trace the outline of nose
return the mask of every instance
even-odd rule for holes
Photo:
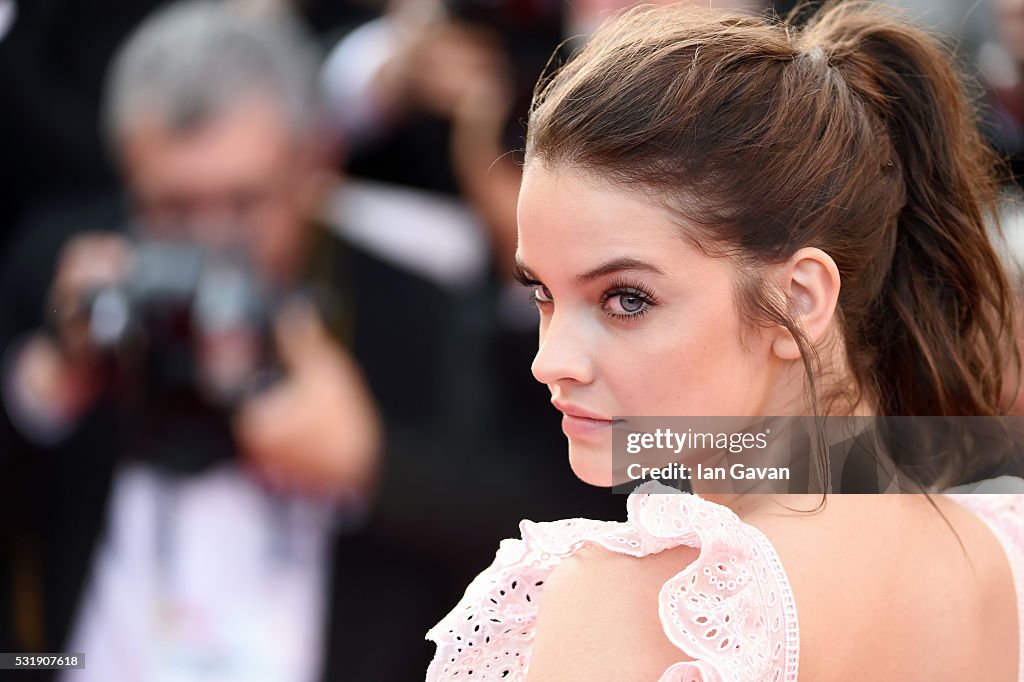
[[[541,383],[548,385],[569,381],[587,384],[593,381],[594,368],[590,358],[590,350],[583,325],[566,316],[555,313],[547,324],[541,324],[538,350],[531,367],[534,377]]]

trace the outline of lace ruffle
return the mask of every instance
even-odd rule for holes
[[[454,680],[524,680],[529,664],[540,595],[545,581],[557,564],[587,544],[596,544],[615,552],[640,557],[683,545],[701,549],[698,558],[665,583],[660,592],[659,614],[668,639],[694,661],[676,663],[663,673],[660,682],[795,682],[797,675],[799,640],[795,602],[780,561],[768,538],[723,506],[650,482],[637,489],[628,499],[626,523],[576,519],[545,523],[521,522],[522,540],[503,540],[492,564],[471,583],[456,608],[426,634],[439,647],[427,673],[427,682]]]

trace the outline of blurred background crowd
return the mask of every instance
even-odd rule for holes
[[[575,482],[567,465],[557,414],[528,370],[536,344],[536,314],[510,277],[525,113],[534,84],[557,47],[560,60],[624,0],[0,0],[0,615],[0,652],[86,652],[86,670],[13,674],[18,678],[120,681],[389,681],[421,679],[434,648],[422,636],[455,603],[471,577],[490,561],[498,539],[517,535],[520,518],[621,518],[622,499]],[[1024,0],[898,2],[949,37],[978,86],[986,135],[1015,165],[1024,155]],[[715,5],[786,13],[792,2],[715,1]]]

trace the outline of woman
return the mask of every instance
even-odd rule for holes
[[[995,196],[991,165],[948,57],[935,41],[876,6],[846,3],[825,8],[802,31],[754,18],[681,8],[635,9],[607,26],[539,91],[531,113],[519,210],[519,268],[540,312],[540,347],[532,370],[564,417],[571,467],[587,483],[610,484],[612,431],[626,415],[999,415],[1014,386],[1003,386],[1007,368],[1015,365],[1011,295],[986,229]],[[576,520],[522,526],[523,540],[503,542],[494,564],[474,580],[458,607],[427,634],[439,645],[427,679],[586,680],[797,680],[979,680],[1021,682],[1024,584],[1024,502],[1012,496],[727,496],[693,481],[694,496],[647,484],[629,498],[626,523]],[[977,457],[890,451],[901,473],[933,489],[975,477],[993,463]]]

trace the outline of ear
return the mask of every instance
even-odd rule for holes
[[[825,334],[833,320],[841,283],[838,269],[832,258],[819,248],[806,247],[799,250],[780,266],[777,281],[788,302],[788,311],[799,328],[803,330],[811,344],[817,343]],[[779,328],[772,342],[772,351],[778,358],[786,360],[797,360],[801,358],[799,347],[790,332]]]

